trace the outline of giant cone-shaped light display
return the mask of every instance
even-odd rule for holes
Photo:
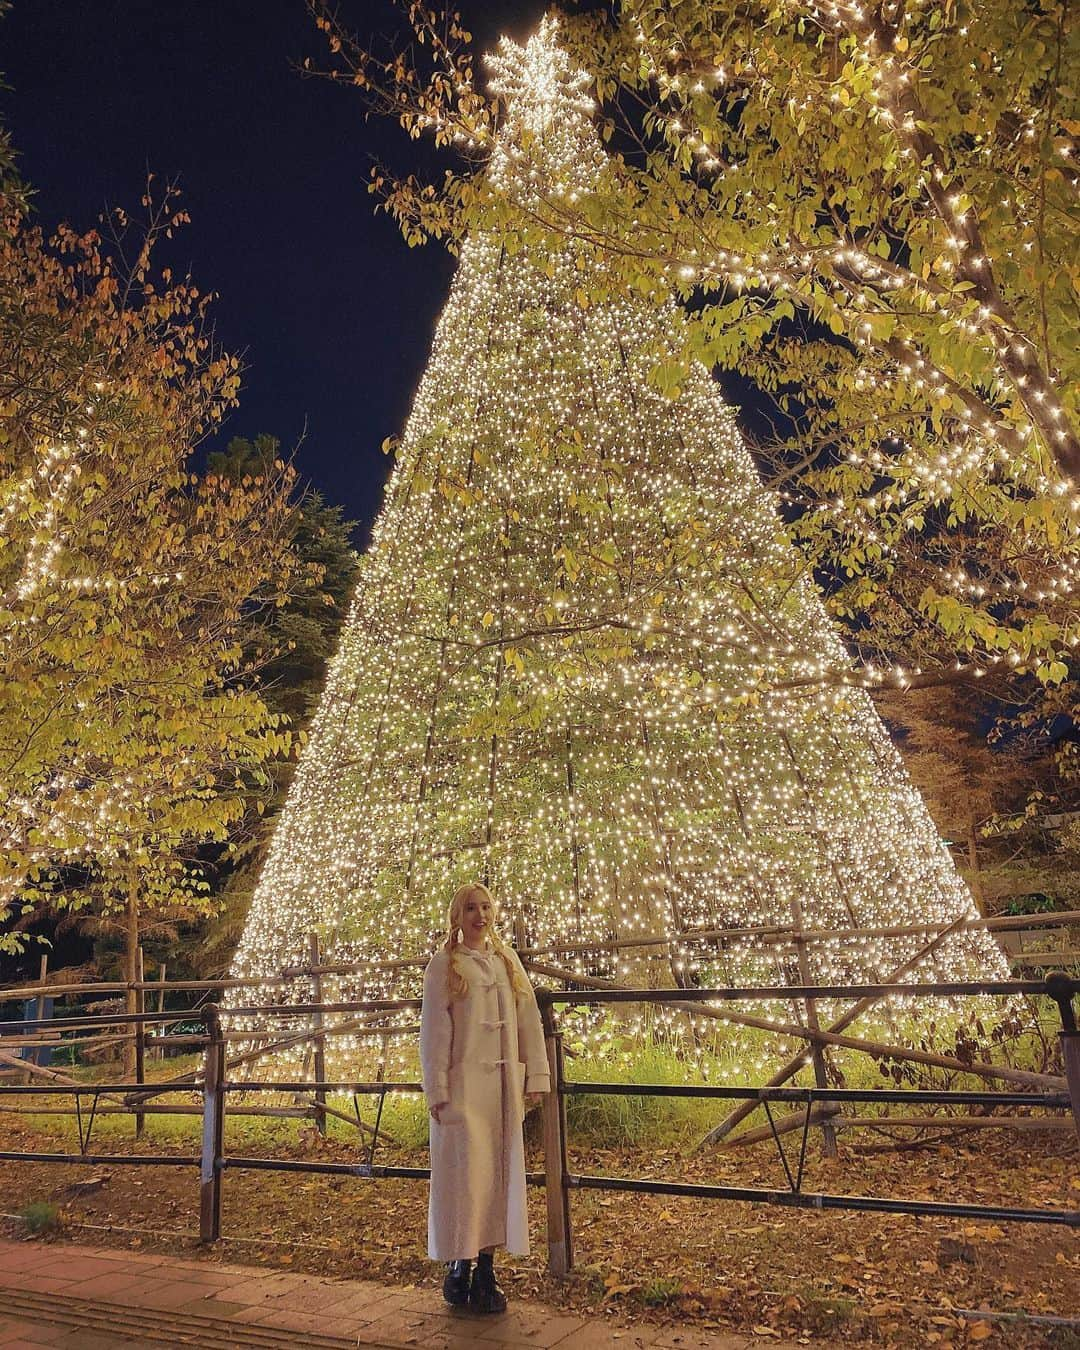
[[[363,565],[358,590],[251,906],[233,974],[273,976],[305,958],[308,931],[318,930],[329,962],[420,957],[430,952],[457,884],[487,880],[511,929],[535,946],[563,945],[559,964],[640,981],[801,981],[794,953],[753,941],[694,937],[705,930],[802,924],[816,931],[927,923],[928,931],[977,912],[865,691],[840,682],[850,663],[798,551],[790,545],[717,385],[700,366],[675,390],[659,391],[653,368],[682,352],[685,322],[677,306],[634,293],[617,303],[588,303],[590,256],[570,242],[554,253],[525,241],[516,251],[482,231],[467,240]],[[505,42],[493,68],[507,110],[489,171],[496,190],[526,209],[531,195],[586,194],[605,166],[584,86],[546,24],[523,50]],[[816,981],[880,979],[926,944],[927,934],[813,941],[805,956]],[[915,972],[937,978],[1002,974],[1000,952],[983,930],[951,936]],[[414,969],[332,982],[339,996],[416,992]],[[669,948],[614,945],[618,940],[669,935]]]

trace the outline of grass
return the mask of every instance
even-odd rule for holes
[[[647,1281],[641,1286],[640,1295],[641,1300],[647,1307],[660,1307],[673,1302],[678,1299],[682,1291],[682,1283],[678,1278],[659,1276]]]
[[[564,1018],[565,1072],[570,1081],[665,1084],[763,1084],[778,1065],[806,1047],[800,1040],[699,1019],[695,1037],[684,1014],[651,1014],[632,1022],[616,1020],[616,1014]],[[596,1095],[572,1093],[567,1098],[568,1123],[575,1146],[686,1148],[696,1142],[738,1103],[734,1101],[640,1095]],[[842,1085],[854,1088],[893,1086],[994,1088],[977,1076],[911,1065],[884,1064],[861,1052],[831,1050],[830,1061],[842,1075]],[[313,1120],[230,1116],[226,1118],[226,1148],[230,1153],[255,1154],[303,1148],[313,1127]],[[399,1147],[412,1151],[423,1149],[428,1141],[428,1113],[422,1095],[389,1093],[383,1101],[381,1124]],[[147,1115],[143,1145],[146,1151],[196,1152],[201,1141],[199,1116]],[[1040,1068],[1047,1040],[1056,1034],[1057,1010],[1049,1012],[1043,1029],[1018,1031],[1009,1040],[1008,1061],[1019,1067]],[[860,1024],[855,1035],[915,1045],[926,1036],[928,1020],[899,1009],[892,1023]],[[135,1132],[133,1116],[99,1115],[94,1124],[94,1143],[132,1141]],[[78,1130],[74,1117],[23,1116],[39,1133],[78,1145]],[[148,1064],[148,1084],[200,1068],[202,1056],[193,1054]],[[950,1054],[958,1023],[943,1009],[937,1019],[935,1048]],[[326,1133],[337,1143],[363,1147],[355,1126],[330,1116]],[[81,1082],[115,1081],[119,1070],[111,1066],[78,1066],[71,1075]],[[390,1079],[415,1080],[419,1068],[407,1059],[387,1070]],[[362,1120],[373,1125],[379,1098],[366,1094],[358,1099]],[[351,1118],[354,1106],[351,1096],[331,1096],[328,1103]],[[808,1063],[788,1082],[793,1086],[811,1086],[814,1080]],[[248,1103],[272,1105],[270,1093],[252,1093]],[[359,1071],[352,1065],[327,1073],[344,1077]],[[977,1054],[989,1058],[984,1037],[978,1037]],[[239,1094],[229,1094],[230,1105],[245,1101]],[[84,1123],[90,1105],[84,1098]]]
[[[60,1226],[60,1213],[58,1205],[48,1202],[32,1202],[24,1207],[20,1212],[20,1216],[23,1220],[29,1232],[35,1235],[40,1235],[57,1231]]]
[[[813,1288],[806,1288],[798,1291],[797,1295],[806,1324],[818,1334],[823,1335],[840,1333],[856,1314],[857,1304],[853,1298],[826,1294]]]

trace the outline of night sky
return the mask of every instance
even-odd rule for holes
[[[0,25],[0,71],[10,88],[0,95],[0,115],[13,137],[41,224],[92,227],[105,204],[137,210],[148,168],[164,179],[178,176],[192,224],[182,230],[167,261],[176,271],[189,268],[198,287],[220,293],[214,308],[218,341],[245,356],[247,367],[240,403],[221,438],[271,433],[289,450],[307,432],[296,462],[304,478],[365,525],[373,518],[389,466],[379,444],[403,426],[455,265],[436,245],[409,250],[389,216],[374,213],[366,182],[373,157],[405,169],[417,167],[418,149],[395,126],[375,117],[365,122],[358,93],[296,72],[304,56],[325,65],[326,47],[299,0],[17,0]],[[459,0],[463,17],[485,48],[502,32],[523,39],[544,12],[543,0]],[[390,34],[399,20],[390,0],[343,0],[341,12],[356,31]]]

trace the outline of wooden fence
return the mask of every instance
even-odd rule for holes
[[[843,1105],[874,1104],[926,1109],[932,1106],[1050,1111],[1059,1124],[1080,1126],[1080,1041],[1073,1006],[1080,982],[1060,973],[1041,981],[907,983],[902,969],[880,985],[788,986],[658,990],[624,989],[530,960],[536,971],[557,971],[574,988],[538,991],[553,1083],[543,1102],[544,1171],[528,1178],[546,1189],[549,1265],[554,1274],[565,1273],[574,1264],[570,1196],[576,1188],[749,1201],[821,1209],[843,1209],[1080,1227],[1080,1211],[958,1204],[900,1198],[809,1193],[802,1188],[809,1130],[828,1115],[832,1124],[854,1125],[834,1118]],[[200,1175],[200,1235],[208,1243],[221,1237],[221,1197],[225,1172],[236,1168],[383,1177],[428,1178],[428,1169],[375,1163],[375,1147],[381,1135],[381,1105],[390,1093],[421,1093],[418,1081],[327,1081],[324,1070],[294,1082],[234,1079],[229,1074],[288,1044],[324,1045],[327,1037],[350,1029],[357,1017],[418,1010],[419,998],[328,1003],[260,1004],[222,1009],[212,1003],[197,1009],[117,1012],[0,1022],[0,1062],[12,1062],[36,1081],[0,1083],[0,1094],[39,1112],[41,1097],[72,1097],[79,1130],[79,1153],[0,1151],[0,1161],[198,1167]],[[905,1058],[1008,1084],[1004,1091],[963,1091],[784,1086],[795,1070],[766,1084],[704,1085],[587,1082],[567,1078],[558,1010],[569,1006],[631,1004],[669,1007],[802,1037],[809,1045],[837,1045]],[[568,1097],[584,1094],[703,1098],[738,1105],[708,1138],[730,1131],[732,1118],[762,1108],[788,1184],[784,1189],[733,1187],[575,1173],[568,1164],[566,1109]],[[885,1046],[830,1029],[777,1023],[745,1014],[733,1005],[764,1000],[848,1002],[850,1014],[894,995],[929,999],[1026,996],[1051,998],[1060,1013],[1065,1077],[1027,1071],[981,1059],[969,1063],[904,1046]],[[353,1119],[329,1104],[334,1095],[377,1097],[380,1104],[374,1127],[362,1122],[357,1108],[355,1124],[369,1142],[365,1161],[341,1163],[230,1155],[225,1149],[225,1114],[308,1115],[325,1124],[327,1114]],[[83,1045],[125,1037],[146,1038],[147,1028],[175,1026],[196,1019],[202,1030],[153,1036],[153,1044],[202,1048],[202,1068],[164,1081],[82,1082],[55,1070],[13,1059],[14,1045],[40,1045],[42,1032],[65,1046],[64,1033],[75,1032]],[[151,1112],[175,1113],[185,1104],[151,1104],[153,1098],[196,1093],[200,1102],[188,1106],[203,1119],[198,1155],[100,1154],[91,1148],[97,1115],[127,1110],[140,1122]],[[229,1041],[253,1039],[249,1029],[228,1030],[230,1018],[306,1020],[304,1031],[290,1030],[230,1057]],[[229,1099],[264,1094],[310,1095],[310,1107],[227,1105]],[[261,981],[172,982],[162,992],[265,986]],[[790,1157],[782,1138],[792,1132],[799,1138],[798,1157]],[[778,1120],[774,1104],[802,1109]],[[158,989],[161,982],[141,982],[139,992]],[[923,1116],[898,1118],[925,1125]],[[415,1023],[395,1030],[414,1034]]]

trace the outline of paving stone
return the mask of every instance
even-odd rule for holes
[[[65,1291],[68,1287],[68,1282],[59,1277],[49,1277],[38,1274],[36,1271],[32,1273],[19,1271],[9,1273],[5,1271],[0,1274],[0,1287],[15,1290],[25,1290],[43,1293],[57,1293]]]
[[[140,1270],[126,1270],[119,1268],[113,1272],[69,1285],[65,1289],[65,1294],[75,1298],[98,1299],[110,1301],[120,1301],[118,1295],[125,1295],[146,1284],[146,1274]]]
[[[404,1310],[400,1300],[400,1295],[383,1293],[381,1297],[373,1298],[367,1295],[350,1292],[345,1298],[323,1307],[322,1316],[352,1325],[367,1325],[382,1318]],[[308,1307],[306,1296],[293,1303],[286,1297],[265,1305],[265,1311],[261,1310],[254,1320],[271,1326],[273,1317],[277,1310],[287,1310],[291,1307]]]
[[[69,1328],[42,1323],[31,1318],[5,1317],[0,1320],[0,1347],[4,1350],[9,1350],[9,1346],[16,1342],[29,1340],[39,1346],[56,1345],[67,1333]]]
[[[3,1269],[0,1273],[0,1280],[6,1272],[31,1271],[43,1262],[52,1259],[55,1254],[51,1248],[43,1248],[41,1243],[13,1243],[4,1247],[3,1256]]]
[[[183,1280],[169,1280],[163,1279],[152,1282],[143,1274],[140,1284],[126,1293],[122,1301],[126,1304],[158,1310],[166,1310],[178,1308],[197,1300],[205,1303],[207,1299],[199,1297],[201,1292],[198,1288]]]
[[[212,1303],[215,1299],[253,1306],[259,1305],[276,1296],[279,1291],[269,1286],[266,1281],[260,1278],[251,1278],[249,1273],[249,1278],[241,1281],[222,1285],[207,1295],[208,1302]]]
[[[425,1330],[422,1340],[401,1342],[395,1344],[413,1344],[422,1345],[425,1350],[474,1350],[478,1343],[475,1337],[465,1328],[460,1331],[451,1324],[442,1323],[444,1330]],[[353,1328],[345,1324],[339,1333],[355,1338],[358,1345],[384,1346],[386,1342],[370,1326]],[[488,1345],[496,1344],[488,1341]]]
[[[507,1315],[485,1318],[444,1304],[439,1287],[391,1288],[370,1280],[337,1280],[270,1268],[82,1246],[63,1242],[19,1243],[0,1240],[0,1309],[5,1285],[15,1295],[21,1291],[66,1295],[92,1302],[107,1313],[111,1304],[123,1311],[129,1335],[119,1330],[113,1335],[58,1323],[37,1324],[28,1314],[0,1316],[0,1350],[140,1350],[165,1344],[141,1337],[130,1313],[144,1306],[176,1319],[177,1346],[183,1344],[184,1318],[189,1314],[219,1318],[236,1326],[238,1343],[244,1326],[270,1328],[295,1336],[295,1344],[302,1347],[305,1336],[326,1335],[358,1346],[422,1346],[426,1350],[650,1350],[756,1350],[765,1343],[747,1335],[714,1335],[692,1327],[650,1325],[622,1326],[610,1320],[573,1317],[543,1305],[513,1301]],[[778,1350],[796,1350],[789,1343],[766,1342]]]
[[[396,1310],[364,1326],[366,1338],[377,1340],[381,1337],[394,1344],[428,1344],[421,1338],[424,1332],[431,1336],[448,1334],[446,1320],[408,1310]]]
[[[253,1310],[251,1305],[231,1303],[215,1299],[211,1302],[206,1300],[200,1300],[200,1311],[202,1315],[231,1320],[237,1320],[252,1321],[251,1315]]]
[[[88,1331],[84,1329],[68,1329],[68,1335],[66,1339],[57,1343],[64,1350],[117,1350],[121,1347],[127,1348],[131,1343],[131,1338],[125,1337],[121,1339],[109,1332]]]
[[[62,1253],[54,1251],[49,1260],[35,1267],[35,1273],[46,1278],[59,1277],[69,1283],[82,1281],[115,1273],[116,1267],[111,1263],[94,1258],[77,1255],[66,1256]]]
[[[553,1346],[584,1326],[583,1319],[557,1314],[547,1307],[513,1302],[505,1314],[487,1317],[470,1316],[474,1327],[474,1333],[482,1344],[494,1341],[543,1347]]]
[[[589,1321],[556,1343],[555,1350],[600,1350],[607,1347],[616,1347],[620,1350],[638,1350],[642,1347],[654,1347],[659,1328],[644,1325],[628,1327],[597,1321]]]
[[[339,1335],[339,1320],[326,1313],[320,1315],[296,1308],[282,1306],[271,1310],[263,1309],[249,1319],[252,1324],[277,1330],[326,1335]]]

